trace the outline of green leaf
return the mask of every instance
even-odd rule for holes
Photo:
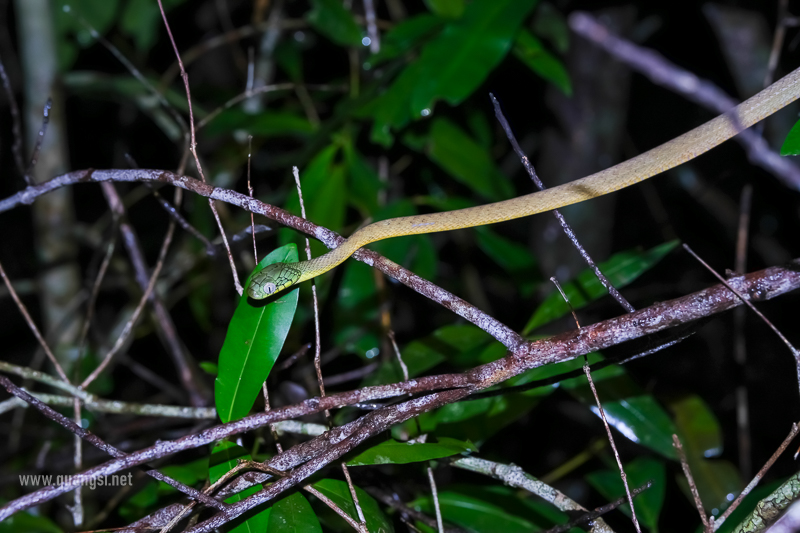
[[[447,25],[439,36],[426,45],[419,60],[421,72],[410,101],[412,116],[419,117],[426,110],[431,110],[436,100],[443,99],[451,105],[458,105],[479,86],[510,49],[516,31],[535,4],[536,0],[486,0],[472,2],[467,5],[462,18]]]
[[[303,195],[308,219],[317,224],[335,231],[340,231],[345,219],[347,192],[345,166],[335,161],[341,147],[337,144],[331,144],[323,149],[308,165],[300,174]],[[283,227],[279,232],[279,243],[284,244],[290,242],[303,243],[300,247],[304,249],[304,241],[295,231]],[[299,216],[301,212],[298,194],[296,188],[292,187],[285,205],[285,209]],[[310,242],[313,257],[317,257],[327,252],[327,248],[316,240]]]
[[[605,262],[600,264],[599,268],[617,289],[623,288],[651,268],[680,243],[676,241],[669,241],[644,252],[633,250],[618,253]],[[573,308],[578,309],[583,308],[591,302],[607,294],[606,290],[600,283],[590,269],[586,269],[578,275],[577,281],[561,284]],[[554,291],[538,308],[528,322],[523,331],[523,335],[527,335],[535,329],[570,312],[570,308],[564,301],[560,293]]]
[[[487,502],[481,499],[447,490],[439,492],[439,503],[443,519],[471,532],[480,533],[494,533],[498,532],[509,533],[527,533],[540,530],[536,525],[523,518],[511,514],[499,506]],[[418,510],[430,514],[434,512],[432,500],[426,497],[414,501],[409,505]]]
[[[393,524],[383,512],[374,498],[373,498],[357,486],[355,488],[358,499],[366,520],[367,526],[370,533],[394,533]],[[343,481],[331,479],[323,479],[312,486],[329,498],[340,508],[357,521],[358,517],[348,485]]]
[[[536,261],[530,250],[526,246],[510,240],[498,234],[487,226],[480,226],[475,228],[476,240],[478,245],[482,251],[500,266],[510,273],[519,273],[528,276],[535,274]]]
[[[374,122],[371,137],[372,141],[387,147],[393,143],[392,130],[404,127],[411,119],[429,115],[434,101],[442,98],[452,105],[457,105],[475,90],[507,53],[518,27],[537,0],[484,0],[469,3],[461,19],[448,23],[442,31],[424,46],[419,59],[406,67],[387,91],[361,110],[359,116],[373,116]]]
[[[364,64],[364,68],[369,70],[387,61],[405,54],[418,46],[423,40],[432,35],[443,26],[444,22],[441,18],[430,14],[422,14],[403,21],[396,25],[381,38],[381,48],[379,52],[370,56]]]
[[[594,382],[609,424],[630,440],[653,450],[670,459],[676,459],[677,455],[672,444],[672,436],[677,430],[668,414],[653,396],[644,394],[640,388],[627,374],[623,367],[611,366],[591,373]],[[585,376],[562,381],[561,386],[585,404],[599,417],[599,412]],[[601,359],[598,355],[590,358],[590,362]]]
[[[681,439],[685,452],[689,455],[695,455],[707,458],[718,457],[723,452],[723,442],[722,431],[718,420],[703,399],[696,395],[690,395],[670,403],[669,407],[674,414],[675,423],[681,430]]]
[[[737,469],[730,462],[721,460],[709,460],[708,457],[718,456],[722,451],[722,436],[719,422],[702,399],[696,396],[690,396],[673,403],[671,407],[675,415],[675,422],[690,467],[702,501],[707,510],[725,508],[730,504],[729,495],[738,493],[743,485]],[[693,501],[688,485],[684,477],[680,476],[678,482],[689,501]]]
[[[446,18],[458,19],[463,15],[465,8],[465,0],[425,0],[426,7],[433,13],[441,17]]]
[[[798,121],[790,130],[781,148],[780,153],[783,156],[796,155],[800,154],[800,121]]]
[[[222,112],[209,122],[205,129],[206,134],[213,136],[223,134],[229,134],[237,129],[257,137],[294,136],[305,137],[314,132],[315,128],[304,116],[292,112],[282,111],[263,111],[256,114],[248,113],[240,107],[233,107]]]
[[[640,457],[624,465],[629,486],[631,490],[642,486],[649,480],[653,481],[652,486],[634,498],[634,504],[638,521],[654,532],[658,532],[658,521],[665,497],[666,471],[665,465],[662,460]],[[609,470],[590,473],[586,477],[590,484],[608,500],[615,500],[626,495],[624,487],[618,470]],[[631,513],[629,504],[620,505],[620,510],[630,517]]]
[[[293,289],[265,305],[261,302],[254,306],[248,300],[246,293],[242,296],[231,320],[219,358],[219,374],[215,381],[215,401],[218,415],[224,423],[247,415],[252,407],[280,352],[292,323],[298,300],[298,289]],[[296,245],[289,244],[274,251],[262,260],[251,276],[268,265],[279,262],[296,262],[298,258]]]
[[[0,522],[0,533],[12,533],[27,532],[48,533],[62,533],[63,530],[48,518],[44,516],[35,516],[26,511],[20,511]]]
[[[428,157],[454,178],[485,198],[496,201],[513,196],[514,192],[509,180],[497,168],[488,152],[455,124],[444,118],[437,118],[432,122],[429,134],[426,138],[423,146],[411,146],[424,150]],[[408,135],[404,140],[410,145],[417,144]]]
[[[352,13],[346,9],[340,0],[312,0],[312,9],[306,16],[307,21],[317,30],[336,44],[343,46],[361,46],[362,32],[353,18]]]
[[[201,369],[208,374],[216,377],[218,373],[218,364],[208,361],[202,361],[198,363]]]
[[[513,54],[534,72],[546,80],[551,82],[565,94],[569,96],[573,93],[569,75],[561,62],[544,48],[543,44],[533,35],[523,28],[519,32],[514,42]]]
[[[404,464],[427,461],[475,451],[478,449],[469,441],[464,442],[443,437],[438,439],[438,443],[413,443],[401,442],[391,439],[376,445],[366,450],[347,462],[348,466],[360,466],[380,464]]]
[[[354,146],[352,137],[348,135],[342,147],[345,161],[347,166],[349,202],[355,205],[361,212],[364,217],[375,216],[380,208],[378,201],[380,193],[386,187],[375,170],[359,152]]]
[[[251,460],[250,456],[245,449],[231,442],[222,441],[213,448],[209,464],[208,473],[209,481],[213,484],[237,465],[239,460]],[[233,533],[263,533],[266,529],[271,517],[271,507],[259,510],[251,511],[231,522],[233,527],[225,530]],[[243,500],[262,489],[262,484],[256,484],[227,498],[224,503],[233,504]]]
[[[269,533],[322,533],[322,529],[314,511],[308,501],[303,494],[297,492],[275,502],[272,507],[272,510],[269,516],[269,527],[265,530]]]

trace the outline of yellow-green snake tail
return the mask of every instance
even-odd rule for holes
[[[280,263],[268,266],[253,276],[246,289],[249,296],[256,299],[262,299],[293,285],[320,275],[337,266],[365,244],[393,237],[438,232],[480,226],[524,217],[577,203],[613,192],[644,180],[689,160],[720,144],[800,97],[800,70],[799,68],[730,111],[674,139],[629,160],[597,173],[550,189],[495,203],[459,210],[389,219],[371,224],[359,230],[335,249],[315,259],[291,264]]]

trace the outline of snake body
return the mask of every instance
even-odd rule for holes
[[[371,224],[357,231],[338,247],[315,259],[292,264],[278,263],[268,266],[253,276],[246,289],[249,296],[255,299],[262,299],[303,281],[313,278],[337,266],[366,244],[393,237],[432,233],[479,226],[516,219],[578,203],[622,189],[677,166],[713,148],[795,100],[800,96],[800,72],[799,68],[726,113],[674,139],[624,162],[586,177],[549,189],[499,202],[459,210],[388,219]]]

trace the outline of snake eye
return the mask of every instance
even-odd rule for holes
[[[264,284],[264,290],[267,295],[270,295],[275,292],[276,288],[275,284],[271,282]]]

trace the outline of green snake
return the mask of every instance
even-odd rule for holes
[[[713,148],[795,100],[800,96],[800,70],[799,68],[728,112],[676,138],[620,164],[580,179],[549,189],[499,202],[453,211],[394,218],[373,223],[357,231],[336,248],[317,258],[297,263],[278,263],[270,265],[253,275],[246,289],[248,295],[255,299],[263,299],[294,285],[325,273],[341,263],[366,244],[393,237],[432,233],[479,226],[516,219],[578,203],[622,189],[677,166]]]

